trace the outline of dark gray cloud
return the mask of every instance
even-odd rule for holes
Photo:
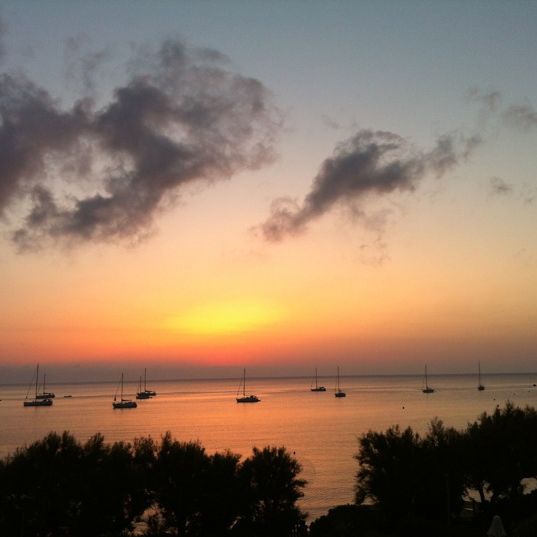
[[[305,230],[309,223],[339,205],[353,206],[368,195],[380,196],[396,191],[413,191],[421,179],[428,173],[440,177],[468,156],[480,142],[479,137],[465,138],[461,136],[447,135],[439,137],[434,148],[427,152],[417,151],[402,137],[393,133],[382,131],[360,130],[354,136],[337,146],[332,157],[323,162],[309,192],[301,204],[288,198],[281,198],[274,201],[271,207],[271,215],[260,227],[262,235],[269,241],[278,241],[289,235],[297,234]]]
[[[4,36],[7,30],[7,26],[0,13],[0,64],[1,64],[5,55],[6,50],[5,52]]]
[[[513,185],[508,183],[500,177],[493,177],[489,180],[491,193],[494,195],[510,195],[513,191]]]
[[[270,160],[277,123],[277,114],[266,89],[258,80],[245,77],[230,70],[228,60],[216,51],[190,49],[179,41],[166,41],[158,51],[144,57],[144,70],[135,72],[124,86],[116,88],[110,101],[98,109],[90,98],[82,98],[66,110],[45,90],[23,76],[7,74],[0,75],[0,215],[29,207],[22,226],[14,232],[13,239],[21,249],[37,248],[51,240],[74,242],[89,240],[137,239],[147,233],[158,211],[173,201],[181,187],[196,181],[210,182],[224,179],[243,169],[254,169]]]

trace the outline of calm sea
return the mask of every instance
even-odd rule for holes
[[[335,505],[351,502],[357,464],[353,457],[358,448],[357,437],[371,429],[381,431],[394,424],[424,432],[433,416],[442,419],[446,425],[462,428],[484,411],[488,412],[510,400],[516,404],[537,406],[537,374],[483,376],[486,391],[476,391],[476,376],[430,376],[429,383],[437,391],[427,396],[421,392],[422,378],[408,376],[342,377],[340,386],[347,394],[346,398],[336,399],[333,394],[334,378],[318,378],[328,391],[317,393],[310,391],[310,378],[249,379],[248,390],[262,398],[259,404],[238,404],[234,402],[239,380],[148,381],[148,388],[158,391],[157,398],[139,402],[137,410],[112,410],[112,401],[117,383],[51,384],[46,387],[57,394],[53,407],[29,408],[22,405],[27,386],[0,386],[0,456],[4,456],[21,446],[41,438],[50,431],[69,431],[82,441],[100,431],[108,442],[150,435],[158,439],[166,430],[182,441],[199,440],[209,452],[229,449],[246,457],[254,446],[283,445],[298,458],[303,467],[303,476],[308,482],[301,505],[313,519]],[[134,398],[136,383],[125,384],[126,396]]]

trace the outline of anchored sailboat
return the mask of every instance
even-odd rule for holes
[[[485,390],[485,386],[483,385],[481,381],[481,377],[480,362],[478,362],[478,385],[477,387],[478,391],[482,391]]]
[[[432,393],[434,393],[435,390],[431,387],[428,384],[427,365],[425,365],[424,380],[424,387],[422,390],[422,392],[427,394]]]
[[[36,399],[50,399],[55,398],[55,394],[52,392],[47,392],[46,389],[46,372],[43,377],[43,391],[40,393],[36,394]]]
[[[144,388],[142,391],[142,377],[140,376],[139,386],[138,391],[136,395],[136,399],[149,399],[157,395],[156,391],[150,390],[147,389],[147,369],[144,369],[144,380],[143,384]]]
[[[149,399],[152,397],[146,390],[142,390],[142,378],[140,375],[139,380],[138,392],[136,394],[136,399],[140,400]]]
[[[118,402],[116,395],[114,396],[113,407],[115,409],[120,409],[137,408],[137,402],[123,398],[123,385],[124,377],[123,372],[121,376],[120,391],[120,398]],[[117,389],[116,392],[117,395]]]
[[[148,369],[144,368],[144,388],[143,393],[150,397],[153,397],[157,395],[156,391],[150,390],[147,389],[147,384],[146,380],[147,374],[146,376],[147,370]]]
[[[245,387],[246,385],[246,381],[245,368],[243,371],[243,379],[242,379],[238,389],[236,400],[237,403],[255,403],[261,400],[255,395],[246,395],[246,391]],[[241,390],[242,386],[242,396],[239,395]]]
[[[315,385],[313,387],[313,381],[312,379],[312,384],[310,390],[313,392],[325,392],[326,390],[327,389],[323,386],[319,386],[318,383],[317,368],[315,368],[315,374],[314,381]]]
[[[28,400],[28,392],[26,396],[26,400],[23,402],[23,406],[28,407],[39,407],[52,406],[53,402],[51,398],[38,398],[38,388],[39,368],[39,364],[37,364],[36,369],[35,393],[33,400]]]
[[[335,397],[338,398],[346,397],[346,393],[340,390],[340,376],[339,365],[337,368],[337,377],[335,393]]]

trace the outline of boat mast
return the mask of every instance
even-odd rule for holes
[[[247,395],[246,394],[245,389],[245,378],[246,380],[245,373],[245,367],[243,370],[243,396]]]
[[[121,379],[121,387],[120,392],[121,396],[120,400],[123,401],[123,374],[122,372]]]
[[[340,387],[339,372],[339,365],[337,368],[337,387],[336,391],[338,392],[340,391]]]
[[[146,368],[144,368],[144,391],[147,391],[146,382]],[[141,380],[140,378],[140,382],[141,384]],[[141,387],[140,390],[141,392]]]
[[[317,390],[318,386],[318,381],[317,372],[317,368],[315,368],[315,387]]]
[[[480,365],[480,361],[478,361],[478,387],[481,386],[481,378]]]
[[[37,399],[38,388],[38,384],[39,368],[39,364],[37,364],[36,371],[36,377],[35,394],[35,399]]]
[[[425,365],[425,388],[428,389],[428,382],[427,369],[427,365]]]

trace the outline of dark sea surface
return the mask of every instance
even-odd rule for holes
[[[462,428],[484,411],[490,412],[508,400],[518,405],[537,406],[537,374],[483,375],[486,391],[478,392],[476,376],[464,375],[429,376],[429,383],[437,391],[428,395],[422,393],[422,378],[415,376],[366,376],[341,378],[341,387],[347,394],[346,398],[334,398],[334,377],[318,378],[327,388],[326,392],[310,392],[310,378],[248,379],[248,391],[262,398],[258,404],[237,404],[235,400],[239,380],[184,380],[148,381],[148,388],[156,390],[159,396],[149,400],[139,401],[136,409],[114,410],[111,405],[118,383],[50,384],[46,388],[56,394],[53,406],[44,408],[22,407],[28,386],[0,386],[0,456],[4,457],[18,447],[39,439],[50,431],[70,431],[82,442],[99,431],[110,442],[150,435],[157,439],[168,430],[180,441],[199,440],[209,453],[227,449],[248,457],[253,446],[282,445],[295,455],[303,467],[303,476],[308,482],[301,505],[313,519],[335,505],[352,502],[357,463],[353,457],[358,447],[358,437],[369,430],[381,431],[395,424],[424,432],[432,418],[439,417],[446,425]],[[125,397],[135,398],[137,383],[125,383]]]

